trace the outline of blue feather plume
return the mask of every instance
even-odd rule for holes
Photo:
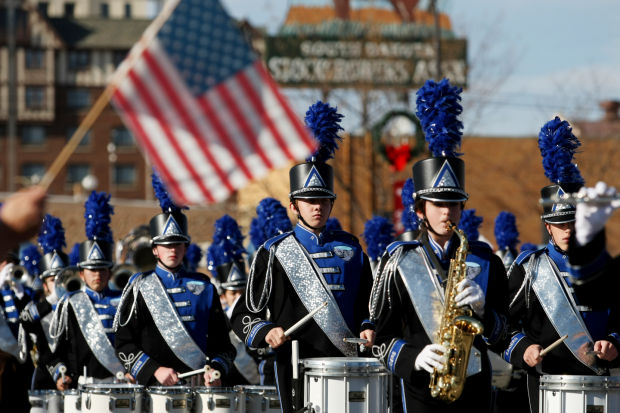
[[[327,219],[324,230],[329,231],[342,231],[343,229],[338,219],[334,217],[330,218]]]
[[[581,144],[576,136],[572,133],[572,129],[567,121],[563,121],[556,117],[547,123],[540,129],[538,144],[543,160],[543,166],[545,174],[550,181],[555,184],[569,183],[584,184],[584,180],[576,165],[572,163],[574,155],[577,149]]]
[[[69,260],[69,264],[73,266],[77,265],[80,261],[79,250],[80,244],[75,242],[68,256]]]
[[[39,275],[39,264],[41,259],[41,255],[37,247],[33,244],[29,244],[22,248],[20,252],[20,264],[27,270],[30,275],[35,276]]]
[[[202,257],[202,251],[200,247],[195,243],[191,243],[188,247],[186,253],[185,258],[186,256],[188,270],[191,272],[195,272]]]
[[[499,249],[503,250],[507,248],[515,249],[520,240],[518,240],[519,234],[516,224],[516,217],[512,213],[505,211],[501,211],[495,219],[494,228],[494,233]]]
[[[446,78],[437,83],[432,80],[427,80],[423,87],[417,91],[416,104],[417,108],[416,115],[419,119],[431,152],[436,157],[454,157],[462,155],[456,151],[460,148],[463,124],[458,118],[462,111],[462,107],[460,103],[462,88],[452,87]]]
[[[403,212],[401,217],[401,221],[404,227],[405,231],[414,231],[418,229],[420,224],[418,216],[415,212],[414,205],[415,202],[413,196],[415,189],[413,181],[411,178],[408,178],[403,186],[401,193],[401,197],[403,206]]]
[[[234,260],[239,260],[243,259],[243,254],[247,252],[243,246],[243,236],[237,223],[233,218],[228,215],[224,215],[215,222],[215,227],[212,244],[207,248],[207,260],[208,268],[211,270],[219,265],[230,262]]]
[[[463,210],[460,221],[458,226],[465,234],[468,240],[473,241],[479,239],[479,233],[478,229],[480,225],[483,221],[483,218],[475,215],[475,209],[466,209],[468,210]]]
[[[109,242],[113,242],[112,232],[110,227],[111,219],[111,215],[114,214],[114,209],[109,203],[111,197],[112,196],[104,192],[97,193],[96,191],[92,191],[85,203],[85,214],[84,212],[86,235],[87,239],[92,240],[97,240]]]
[[[338,131],[343,129],[339,124],[343,116],[337,112],[337,109],[332,107],[327,103],[318,101],[311,106],[306,113],[305,118],[305,124],[309,127],[318,143],[318,147],[306,161],[310,161],[314,157],[317,162],[324,163],[330,159],[332,159],[336,149],[338,149],[338,142],[343,139],[338,135]]]
[[[394,228],[392,223],[386,218],[378,216],[374,216],[365,223],[363,236],[366,242],[367,248],[367,253],[371,260],[375,261],[381,256],[389,244],[394,241]]]
[[[275,236],[292,230],[292,226],[285,207],[275,198],[267,197],[260,201],[256,208],[257,216],[251,220],[249,233],[252,244],[257,248],[267,240]]]
[[[167,213],[176,213],[182,210],[190,208],[183,206],[177,206],[169,195],[163,182],[154,170],[151,177],[152,179],[152,184],[154,191],[154,193],[159,202],[162,212]]]
[[[535,244],[526,242],[521,245],[520,250],[521,253],[525,251],[535,251],[539,249],[539,247]]]
[[[66,245],[64,228],[60,219],[49,214],[46,214],[43,221],[38,237],[38,243],[41,247],[44,254],[51,253],[55,251],[61,251]]]

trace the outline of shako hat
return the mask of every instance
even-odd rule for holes
[[[494,233],[498,248],[496,253],[501,259],[506,269],[509,268],[517,257],[517,246],[519,242],[519,233],[517,229],[515,215],[510,212],[505,211],[501,211],[496,218],[494,224]]]
[[[55,276],[60,270],[69,265],[69,258],[62,250],[66,245],[64,228],[60,219],[49,214],[46,214],[39,232],[37,241],[43,252],[43,256],[39,264],[40,278],[44,279],[51,276]]]
[[[416,102],[417,108],[416,114],[419,119],[433,157],[416,162],[413,166],[413,180],[415,184],[415,196],[431,201],[450,202],[466,201],[469,197],[465,190],[465,179],[464,163],[458,156],[462,155],[456,152],[461,144],[463,124],[458,118],[462,111],[462,107],[459,102],[462,89],[457,87],[452,87],[446,78],[438,83],[432,80],[427,80],[424,86],[418,90]]]
[[[207,250],[207,266],[216,280],[220,287],[226,290],[240,290],[245,288],[247,281],[247,276],[245,270],[245,263],[243,254],[247,253],[243,245],[243,236],[236,221],[228,215],[224,215],[215,222],[215,229],[212,243]]]
[[[567,121],[563,121],[557,116],[552,120],[546,123],[540,130],[538,143],[542,158],[545,175],[553,184],[541,188],[541,198],[547,199],[561,198],[565,194],[576,192],[585,184],[578,168],[572,161],[577,148],[581,145],[577,137],[572,133],[572,129]],[[541,219],[546,223],[559,224],[575,221],[575,205],[564,202],[549,204],[544,204]]]
[[[332,108],[329,104],[318,101],[310,107],[306,113],[305,122],[308,128],[312,131],[315,138],[318,142],[318,146],[305,163],[295,165],[289,170],[290,188],[289,199],[320,198],[336,199],[336,195],[334,191],[333,176],[333,168],[325,162],[333,157],[334,152],[338,147],[338,141],[342,140],[337,131],[344,129],[339,124],[343,116],[337,112],[337,108]]]
[[[109,203],[111,195],[104,192],[97,193],[96,191],[92,191],[85,203],[85,229],[87,240],[79,244],[79,257],[78,268],[85,269],[112,268],[113,264],[113,238],[110,226],[111,216],[114,212],[113,207]]]
[[[163,183],[155,171],[152,176],[152,183],[155,195],[159,201],[162,213],[155,216],[149,221],[149,229],[151,241],[154,245],[159,244],[163,245],[168,244],[184,243],[189,244],[191,239],[188,233],[188,225],[186,216],[181,211],[189,208],[177,206],[170,197]]]

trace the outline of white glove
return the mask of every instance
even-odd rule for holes
[[[13,263],[7,263],[0,271],[0,287],[4,286],[4,284],[8,281],[14,265]]]
[[[445,347],[439,344],[431,344],[426,346],[425,346],[416,358],[414,365],[414,370],[419,371],[424,370],[432,374],[434,369],[442,370],[447,362],[447,358],[444,354],[448,351]]]
[[[485,294],[479,285],[474,281],[466,279],[457,284],[457,289],[458,293],[455,298],[455,304],[459,307],[469,305],[476,314],[482,319],[484,315]]]
[[[591,202],[581,202],[577,204],[576,209],[575,234],[577,243],[582,246],[591,241],[604,227],[607,221],[615,209],[620,207],[620,200],[614,200],[609,203]],[[609,187],[606,183],[599,181],[595,187],[582,187],[579,191],[577,195],[582,197],[584,196],[592,200],[596,200],[602,197],[614,197],[617,190],[613,187]]]

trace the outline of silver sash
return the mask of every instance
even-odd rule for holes
[[[19,353],[19,346],[17,340],[14,336],[7,322],[6,317],[2,308],[0,308],[0,349],[14,356],[14,357],[18,357]]]
[[[56,340],[52,338],[49,331],[52,320],[54,313],[55,312],[51,311],[47,314],[41,318],[40,322],[46,338],[50,351],[54,353],[56,345]]]
[[[431,342],[437,343],[437,338],[435,333],[439,330],[441,323],[441,319],[444,307],[444,292],[435,275],[431,265],[421,247],[406,251],[401,258],[398,264],[399,272],[410,297],[419,319],[425,331]],[[481,354],[479,350],[472,346],[467,369],[467,377],[480,372],[482,368],[481,363]]]
[[[344,337],[353,337],[342,315],[333,295],[327,286],[326,281],[305,250],[297,241],[294,236],[289,236],[277,244],[275,254],[282,266],[301,301],[309,313],[325,302],[329,303],[327,309],[319,311],[313,315],[313,319],[334,345],[347,357],[357,357],[357,349],[355,344],[343,342]]]
[[[194,341],[186,329],[175,307],[170,299],[157,275],[153,272],[151,275],[144,277],[140,286],[140,291],[142,295],[157,328],[169,347],[176,357],[189,367],[195,370],[204,367],[206,362],[206,356]]]
[[[544,253],[537,258],[532,258],[527,270],[531,271],[529,275],[532,279],[532,287],[543,309],[557,332],[561,336],[568,335],[564,343],[578,360],[598,375],[604,374],[605,370],[597,366],[597,357],[593,354],[585,354],[593,349],[593,341],[581,316],[576,310],[575,306],[570,300],[565,291],[548,255]]]
[[[73,308],[81,332],[96,359],[114,376],[118,372],[124,372],[125,370],[116,356],[115,351],[106,334],[97,312],[88,296],[85,292],[78,292],[70,297],[69,301]]]

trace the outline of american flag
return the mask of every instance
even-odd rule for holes
[[[121,117],[167,185],[168,190],[177,203],[188,205],[222,201],[251,180],[264,176],[268,171],[305,157],[314,149],[315,142],[279,91],[262,62],[255,54],[240,31],[217,0],[178,0],[166,4],[172,11],[154,37],[146,41],[148,30],[140,43],[136,44],[118,71],[123,73],[113,94],[113,101]]]

